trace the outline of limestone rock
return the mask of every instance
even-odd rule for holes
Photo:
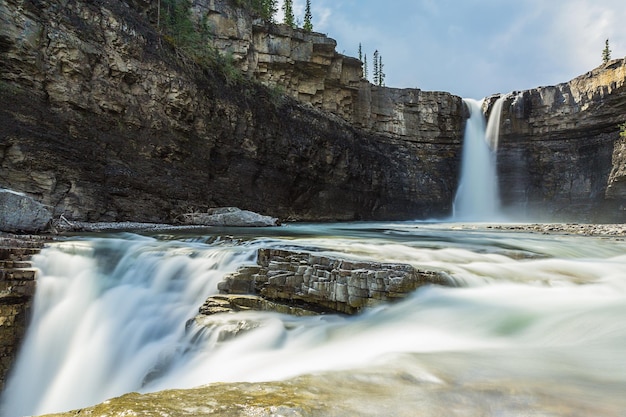
[[[276,226],[280,223],[277,218],[262,215],[254,212],[233,207],[226,207],[222,208],[209,209],[206,213],[195,213],[184,215],[183,224],[210,226],[239,227],[267,227]]]
[[[0,231],[11,232],[23,232],[32,233],[39,232],[47,228],[52,218],[51,214],[47,208],[32,198],[20,193],[4,189],[0,189]]]
[[[213,37],[211,41],[217,49],[230,51],[237,66],[250,77],[272,87],[278,87],[297,100],[338,116],[350,123],[378,133],[397,136],[410,140],[436,140],[440,142],[459,139],[455,134],[464,116],[464,110],[460,98],[444,92],[427,92],[416,89],[399,89],[376,87],[363,78],[362,61],[336,52],[337,41],[323,34],[290,28],[284,25],[266,25],[256,21],[239,9],[234,9],[228,0],[216,0],[209,2],[196,2],[195,11],[198,17],[208,13]]]
[[[498,171],[503,202],[506,206],[521,208],[530,218],[543,220],[601,222],[626,220],[626,211],[619,209],[626,206],[624,166],[626,165],[623,141],[619,136],[618,124],[623,123],[626,112],[626,58],[612,61],[568,82],[556,85],[505,94],[502,113]],[[487,113],[491,107],[498,95],[486,99]]]
[[[307,316],[319,314],[320,310],[309,309],[268,300],[260,296],[252,295],[242,295],[222,294],[209,297],[199,309],[199,314],[195,319],[196,323],[205,327],[214,321],[205,317],[217,314],[238,312],[250,310],[261,311],[271,311],[279,313],[300,316]]]
[[[244,266],[234,273],[227,275],[217,288],[224,294],[256,294],[266,299],[291,304],[302,303],[307,309],[355,314],[368,307],[403,298],[422,285],[438,285],[455,286],[453,279],[444,272],[438,271],[419,270],[409,265],[346,260],[317,255],[313,253],[271,249],[260,249],[258,255],[258,266]]]
[[[40,251],[44,244],[44,239],[36,237],[0,234],[0,390],[4,385],[5,379],[13,364],[19,347],[24,336],[31,312],[31,308],[36,286],[35,280],[36,276],[36,271],[29,262],[31,257]]]
[[[269,86],[229,78],[222,68],[202,70],[182,61],[170,44],[160,37],[150,20],[156,4],[143,1],[121,2],[72,2],[59,6],[57,1],[36,3],[8,0],[0,3],[0,66],[0,100],[12,103],[0,109],[0,176],[3,186],[39,196],[56,218],[63,215],[68,221],[170,223],[191,207],[200,212],[210,207],[235,207],[288,220],[325,221],[329,220],[404,219],[443,216],[449,213],[454,192],[464,116],[460,98],[424,92],[398,93],[404,101],[395,106],[391,116],[377,105],[377,92],[361,86],[359,60],[335,53],[335,41],[321,34],[263,25],[224,0],[197,0],[192,10],[215,21],[215,42],[248,76]],[[373,115],[374,124],[365,123],[366,113]],[[440,106],[446,111],[436,116],[433,110]]]

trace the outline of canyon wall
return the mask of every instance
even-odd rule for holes
[[[224,0],[194,0],[191,16],[208,21],[212,46],[221,52],[227,65],[200,66],[159,35],[154,3],[146,0],[51,1],[7,0],[0,3],[0,100],[7,105],[0,107],[0,187],[25,193],[48,206],[54,217],[85,221],[120,221],[175,222],[184,215],[214,207],[235,206],[287,220],[333,220],[443,218],[449,215],[458,180],[462,134],[467,111],[460,98],[447,93],[377,87],[362,78],[359,60],[335,52],[336,42],[323,34],[267,24]],[[625,115],[624,60],[616,60],[570,82],[506,95],[502,119],[499,170],[504,205],[534,219],[592,221],[621,221],[626,203],[624,140],[619,138],[617,125]],[[232,77],[232,70],[240,70],[244,76]],[[493,97],[486,100],[488,113]]]
[[[504,205],[514,215],[536,220],[559,220],[601,222],[605,221],[622,222],[626,220],[624,209],[626,205],[626,138],[620,138],[618,125],[626,120],[626,58],[612,61],[566,83],[507,94],[504,98],[500,130],[500,148],[498,154],[500,187]],[[485,100],[486,111],[490,112],[493,104],[500,94]]]
[[[377,88],[355,77],[356,60],[335,54],[333,41],[321,35],[287,30],[308,54],[284,67],[301,68],[303,72],[284,77],[281,89],[270,83],[278,69],[270,65],[282,60],[283,49],[263,51],[262,44],[281,45],[273,41],[283,29],[273,26],[243,25],[260,44],[250,44],[250,55],[258,60],[247,64],[258,80],[229,78],[222,67],[201,67],[185,57],[158,34],[148,1],[54,1],[8,0],[0,4],[0,100],[11,105],[0,107],[0,187],[28,194],[48,206],[55,217],[89,221],[124,221],[173,222],[185,213],[213,207],[234,206],[290,220],[406,219],[448,215],[454,194],[465,111],[460,98],[449,94]],[[319,90],[302,81],[312,67]],[[229,17],[218,11],[207,12],[210,18]],[[241,24],[236,20],[227,20],[236,32]],[[203,8],[219,2],[205,1]]]

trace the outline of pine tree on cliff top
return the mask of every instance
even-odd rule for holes
[[[306,0],[305,12],[303,29],[308,32],[311,32],[313,29],[312,21],[311,6],[310,0]]]
[[[604,64],[611,60],[611,51],[609,47],[609,39],[606,39],[605,44],[605,46],[602,52],[602,59]]]
[[[260,14],[261,18],[267,22],[274,22],[274,14],[278,11],[277,4],[277,0],[251,0],[251,4],[252,8]]]
[[[293,11],[293,1],[291,0],[284,0],[282,8],[284,13],[284,16],[283,23],[292,28],[295,28],[295,19]]]
[[[385,79],[386,75],[383,70],[384,66],[383,62],[382,61],[382,55],[379,55],[378,68],[378,85],[381,86],[385,86]]]
[[[380,74],[379,69],[379,53],[376,49],[373,55],[373,84],[375,85],[379,85],[379,78]]]

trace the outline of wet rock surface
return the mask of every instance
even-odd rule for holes
[[[35,279],[38,271],[33,268],[30,262],[31,257],[39,252],[47,240],[47,237],[29,236],[22,236],[0,233],[0,390],[4,387],[5,379],[12,365],[26,331],[36,287]]]
[[[425,285],[438,285],[455,286],[453,279],[444,272],[419,270],[410,265],[351,260],[322,256],[318,254],[274,249],[260,249],[258,255],[258,266],[244,266],[235,273],[225,277],[218,287],[221,292],[229,294],[249,294],[258,295],[268,300],[290,305],[302,303],[305,309],[355,314],[361,311],[365,308],[404,298],[414,290]]]
[[[494,415],[501,414],[515,416],[529,414],[563,417],[585,417],[591,415],[618,416],[620,412],[619,404],[593,404],[586,401],[583,392],[565,400],[555,388],[542,390],[523,383],[501,380],[490,382],[463,381],[445,372],[438,376],[427,375],[418,367],[388,367],[371,370],[355,370],[349,373],[324,373],[303,376],[279,382],[214,384],[187,390],[171,390],[146,394],[131,393],[91,407],[53,415],[58,417],[83,416],[103,417],[108,416],[168,416],[273,417],[277,416],[304,417],[351,417],[355,416],[372,417],[386,416],[409,417],[457,417]]]

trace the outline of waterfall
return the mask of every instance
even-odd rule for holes
[[[129,235],[88,238],[51,244],[33,259],[40,272],[31,325],[2,399],[1,417],[17,417],[81,408],[128,392],[195,387],[215,382],[276,381],[300,375],[333,372],[332,379],[320,376],[321,386],[352,391],[357,397],[346,395],[320,401],[331,407],[358,403],[365,410],[381,407],[380,412],[340,412],[332,415],[414,415],[416,405],[406,400],[415,397],[430,416],[450,409],[451,399],[460,404],[457,415],[517,415],[576,415],[622,415],[626,407],[626,364],[623,351],[626,344],[626,241],[560,235],[543,236],[513,232],[420,223],[367,223],[361,224],[290,225],[274,230],[251,230],[236,236],[169,236],[159,239]],[[216,283],[241,264],[254,262],[259,246],[318,252],[341,258],[411,264],[420,269],[446,271],[462,286],[450,288],[427,285],[403,301],[374,307],[357,316],[323,315],[311,317],[295,317],[269,312],[246,311],[209,316],[198,323],[192,320],[206,297],[216,292]],[[367,381],[386,387],[390,368],[403,391],[384,397],[359,388]],[[314,379],[305,379],[302,392],[319,392]],[[259,415],[253,407],[246,415]],[[153,415],[167,415],[156,408]]]
[[[493,152],[497,152],[499,144],[500,124],[503,104],[504,102],[504,96],[500,96],[495,102],[492,108],[490,116],[487,124],[486,133],[486,140],[490,147]]]
[[[496,162],[500,120],[503,98],[501,96],[494,105],[487,127],[481,107],[481,102],[470,99],[463,99],[470,111],[470,117],[467,121],[465,131],[464,138],[460,180],[453,206],[453,220],[460,221],[493,221],[501,218]]]
[[[195,316],[199,307],[209,295],[216,292],[217,282],[244,260],[254,259],[255,252],[248,248],[244,250],[205,247],[179,246],[171,242],[160,242],[150,238],[131,237],[124,239],[96,239],[56,245],[35,258],[35,264],[45,272],[38,283],[32,322],[6,389],[2,396],[2,416],[35,415],[82,407],[139,389],[187,348],[184,322]]]

